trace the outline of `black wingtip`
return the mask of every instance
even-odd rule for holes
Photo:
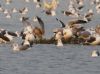
[[[58,21],[59,21],[57,17],[56,19]]]
[[[55,19],[58,21],[62,24],[62,28],[66,26],[65,25],[62,21],[57,18]]]
[[[42,19],[38,16],[36,16],[37,19],[41,27],[41,30],[44,31],[44,23]]]

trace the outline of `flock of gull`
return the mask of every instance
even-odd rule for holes
[[[25,7],[21,9],[12,8],[12,10],[5,9],[2,5],[1,3],[0,8],[0,14],[4,14],[7,19],[11,19],[12,15],[10,14],[15,13],[17,13],[21,15],[20,20],[23,24],[23,28],[21,32],[13,32],[6,30],[2,28],[0,30],[0,43],[5,43],[12,42],[16,36],[22,39],[22,42],[20,44],[16,43],[13,43],[12,46],[14,51],[26,50],[34,45],[34,43],[45,43],[49,44],[51,43],[56,44],[59,48],[59,46],[63,46],[64,43],[80,44],[91,45],[99,45],[100,43],[100,24],[98,24],[94,27],[96,28],[88,28],[88,29],[84,27],[84,23],[85,24],[91,21],[93,21],[92,20],[94,16],[95,15],[93,10],[92,9],[88,9],[86,13],[85,11],[85,14],[81,14],[82,11],[85,6],[84,1],[86,0],[69,0],[69,4],[68,8],[65,9],[67,10],[62,10],[61,12],[64,16],[69,17],[73,17],[76,19],[72,20],[71,20],[66,24],[60,19],[56,18],[56,21],[60,23],[61,25],[62,26],[53,30],[54,35],[49,39],[47,39],[43,37],[45,33],[45,24],[42,19],[42,18],[37,15],[32,19],[34,22],[38,22],[40,25],[40,27],[32,26],[32,25],[29,21],[29,17],[24,16],[29,12],[29,9],[26,7]],[[57,15],[56,12],[57,6],[58,8],[60,3],[59,0],[49,0],[51,1],[43,0],[33,0],[33,1],[36,5],[36,8],[42,8],[44,13],[48,16],[52,16],[52,17]],[[95,6],[96,13],[99,14],[100,14],[100,0],[90,0],[90,4]],[[7,5],[11,5],[9,4],[13,3],[13,0],[5,0],[5,4]],[[92,56],[98,56],[99,54],[100,53],[96,50],[94,50]],[[32,0],[22,0],[25,1],[27,3],[31,2]]]

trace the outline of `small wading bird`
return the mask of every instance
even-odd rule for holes
[[[31,1],[29,0],[25,0],[25,2],[29,3]]]
[[[34,2],[35,4],[36,2],[36,8],[38,8],[42,6],[41,4],[41,0],[33,0]]]
[[[14,13],[18,12],[16,8],[12,8],[11,11],[13,13]]]
[[[86,22],[91,21],[92,18],[94,14],[93,15],[93,11],[94,10],[90,9],[88,11],[84,16],[84,20],[88,21]]]
[[[12,4],[12,0],[5,0],[5,2],[8,6],[11,2]]]
[[[58,0],[52,0],[52,2],[48,3],[50,2],[47,2],[44,0],[44,12],[48,15],[55,16],[56,14],[55,9],[57,8],[58,4]]]
[[[57,42],[57,46],[63,46],[62,38],[63,36],[61,31],[60,30],[58,31],[54,31],[55,34],[54,37]]]
[[[6,43],[12,41],[14,37],[19,37],[19,33],[18,32],[14,32],[8,31],[4,29],[1,29],[0,32],[0,37],[1,41],[5,41],[4,42],[0,42],[1,43]]]
[[[76,5],[78,5],[77,9],[78,8],[80,11],[84,6],[84,0],[75,0]]]
[[[91,54],[91,57],[96,57],[100,56],[100,54],[98,50],[93,50]]]
[[[99,5],[98,3],[96,7],[95,7],[98,14],[100,14],[100,2]]]
[[[15,43],[12,45],[13,49],[13,51],[18,51],[27,50],[30,46],[30,45],[29,41],[25,40],[23,44],[24,45],[19,45],[16,43]]]
[[[63,14],[69,16],[74,15],[72,12],[68,11],[62,11]]]
[[[40,2],[40,0],[32,0],[36,3]]]
[[[52,0],[52,2],[48,3],[50,2],[47,2],[44,0],[44,8],[47,9],[56,9],[58,4],[58,0]]]
[[[69,11],[62,11],[63,14],[67,16],[73,16],[71,17],[76,16],[77,18],[80,14],[76,12],[77,13],[73,13]]]
[[[11,19],[12,16],[11,15],[10,11],[7,10],[9,9],[4,9],[3,12],[5,16],[7,19]]]
[[[6,14],[10,13],[9,12],[8,9],[4,9],[3,13]]]
[[[7,19],[11,19],[11,14],[9,13],[7,14],[5,14],[5,15]]]
[[[74,15],[71,17],[79,17],[80,14],[79,13],[78,9],[76,7],[74,2],[70,0],[70,3],[68,7],[68,10],[64,12],[72,12],[70,13]]]
[[[1,4],[0,6],[0,12],[3,12],[4,10]]]
[[[24,9],[19,9],[19,13],[23,15],[27,14],[29,10],[28,9],[27,7],[22,8]]]

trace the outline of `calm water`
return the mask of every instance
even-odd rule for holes
[[[100,46],[92,46],[74,45],[64,45],[64,47],[59,47],[59,48],[54,45],[46,45],[39,44],[35,45],[31,48],[29,48],[29,50],[18,52],[16,52],[16,53],[12,51],[11,44],[1,44],[0,47],[0,74],[100,74],[100,57],[95,58],[91,58],[91,54],[92,50],[97,49],[99,50]],[[41,17],[43,20],[45,24],[45,31],[46,29],[45,37],[50,37],[53,35],[52,30],[57,27],[58,27],[62,26],[56,21],[56,17],[62,20],[63,20],[64,23],[67,23],[68,20],[70,20],[70,18],[62,15],[60,11],[63,10],[65,10],[68,4],[68,0],[60,0],[60,4],[58,8],[57,9],[57,16],[53,17],[49,16],[51,17],[46,16],[44,13],[39,13],[43,10],[41,9],[43,8],[35,9],[35,4],[31,2],[32,3],[26,3],[22,1],[24,0],[13,0],[13,3],[10,5],[5,5],[4,0],[0,0],[0,4],[5,8],[10,9],[14,7],[19,8],[28,7],[30,11],[29,12],[27,16],[28,16],[31,18],[37,15]],[[22,27],[22,23],[19,20],[20,15],[18,14],[12,14],[12,19],[6,19],[4,15],[1,12],[0,17],[0,27],[3,28],[7,29],[11,31],[21,31]],[[95,25],[100,24],[100,14],[96,14],[95,12],[95,16],[92,21],[87,24],[83,25],[87,28],[90,27],[94,27]],[[84,13],[88,8],[92,8],[95,11],[94,6],[90,6],[88,0],[85,0],[85,2]],[[31,19],[30,18],[30,22],[34,25],[38,25],[37,23],[33,23]],[[17,41],[15,41],[19,43],[21,42]]]

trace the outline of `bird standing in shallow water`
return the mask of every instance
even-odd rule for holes
[[[12,4],[12,0],[5,0],[5,2],[8,6],[11,2]]]
[[[92,19],[94,14],[92,9],[87,10],[89,11],[84,15],[84,20],[88,21],[86,22],[91,21],[91,19]]]
[[[36,8],[38,8],[42,6],[41,1],[42,0],[33,0],[34,2],[35,4],[36,2]]]
[[[57,42],[57,46],[60,47],[58,46],[63,46],[62,40],[62,36],[63,37],[61,32],[59,31],[57,32],[55,32],[55,39]]]
[[[30,44],[26,39],[23,44],[24,45],[19,45],[16,43],[15,42],[12,46],[14,52],[18,51],[27,50],[30,46]]]
[[[0,4],[0,12],[3,12],[4,10],[2,6]]]
[[[96,11],[99,15],[100,13],[100,3],[98,4],[97,4],[95,8],[96,8]]]
[[[58,0],[52,0],[52,2],[48,3],[50,2],[47,2],[44,0],[44,12],[48,15],[55,16],[56,14],[56,12],[55,11],[58,5]]]
[[[29,10],[27,7],[22,8],[24,9],[19,9],[19,13],[23,15],[27,14]]]
[[[4,9],[3,13],[6,14],[10,13],[9,12],[8,9]]]
[[[12,8],[11,12],[14,13],[18,12],[16,8]]]
[[[11,19],[11,13],[10,15],[9,13],[5,15],[7,19]]]
[[[100,54],[98,50],[93,50],[91,54],[91,57],[96,57],[100,56]]]
[[[31,1],[29,0],[25,0],[25,2],[29,3]]]

